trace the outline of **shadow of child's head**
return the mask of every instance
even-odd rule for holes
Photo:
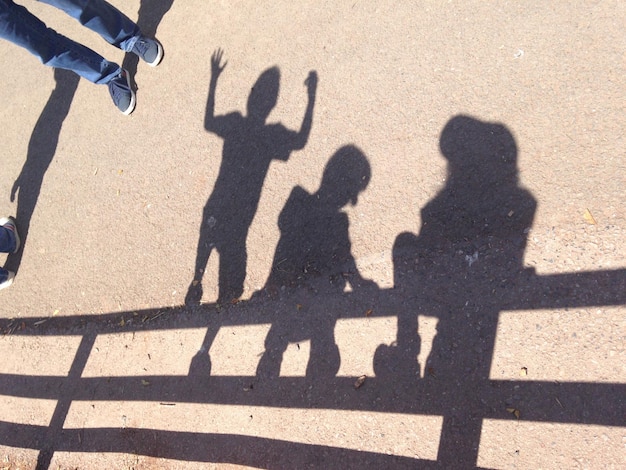
[[[358,195],[368,186],[371,176],[371,167],[366,157],[360,149],[352,145],[347,145],[340,148],[329,160],[324,171],[321,186],[317,194],[327,202],[332,201],[332,204],[339,208],[343,207],[350,202],[354,206],[358,201]]]
[[[280,73],[279,68],[275,66],[266,70],[261,74],[252,88],[248,99],[247,108],[248,117],[254,121],[265,122],[277,102],[279,91]]]

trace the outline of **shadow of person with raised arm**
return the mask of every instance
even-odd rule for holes
[[[308,89],[308,103],[300,131],[292,131],[279,123],[271,124],[265,123],[278,98],[280,74],[278,67],[269,68],[261,74],[251,91],[247,105],[247,117],[235,112],[220,116],[214,114],[217,79],[227,65],[222,63],[222,50],[217,50],[211,58],[212,71],[205,120],[205,129],[224,139],[222,160],[218,176],[212,193],[205,205],[198,244],[194,278],[188,290],[185,301],[186,305],[198,305],[202,297],[202,278],[211,252],[216,249],[219,254],[219,288],[218,303],[239,298],[243,292],[247,260],[246,240],[249,228],[256,212],[263,184],[271,162],[275,159],[286,161],[292,152],[305,147],[311,129],[317,81],[317,74],[311,71],[305,83]]]
[[[137,24],[144,35],[151,38],[156,37],[157,29],[165,14],[169,11],[173,4],[174,0],[141,0],[140,6],[138,11]],[[136,54],[127,53],[124,58],[122,67],[129,72],[129,76],[134,78],[136,74],[139,58]]]
[[[414,298],[409,308],[399,314],[397,341],[393,346],[381,346],[375,356],[375,370],[377,375],[404,373],[408,370],[419,378],[419,365],[416,360],[420,347],[417,314],[438,317],[437,331],[425,368],[424,381],[441,403],[444,415],[438,460],[448,466],[476,466],[484,405],[480,400],[479,392],[488,381],[493,354],[498,316],[510,298],[514,297],[531,270],[524,270],[523,259],[528,231],[532,224],[536,206],[534,197],[518,184],[517,149],[514,137],[506,127],[461,115],[453,118],[447,123],[440,136],[440,149],[448,164],[446,186],[422,210],[422,226],[418,237],[408,232],[399,235],[393,248],[395,286],[405,298]]]
[[[60,135],[62,125],[68,113],[79,82],[80,77],[72,72],[60,69],[54,69],[55,86],[34,128],[29,142],[26,160],[19,175],[12,186],[10,197],[11,201],[17,200],[16,218],[23,248],[17,252],[8,256],[5,268],[17,273],[25,248],[31,221],[41,190],[45,174],[55,155]]]
[[[348,215],[342,210],[348,203],[356,205],[359,195],[368,185],[371,175],[370,165],[363,153],[356,146],[348,145],[339,149],[331,158],[325,168],[320,188],[312,195],[298,185],[293,189],[278,221],[281,234],[275,253],[271,273],[262,292],[273,298],[283,294],[300,306],[293,311],[287,310],[274,320],[265,341],[265,350],[257,369],[257,376],[267,380],[279,377],[283,355],[289,343],[310,340],[310,356],[306,371],[306,377],[318,379],[334,377],[339,370],[340,362],[339,350],[335,342],[334,331],[338,312],[319,301],[341,295],[349,284],[356,295],[365,288],[377,288],[375,283],[361,277],[351,252]]]
[[[293,151],[302,149],[306,144],[311,130],[317,83],[317,74],[312,70],[305,81],[308,92],[308,102],[300,130],[295,132],[278,123],[270,124],[265,122],[278,100],[280,73],[278,67],[269,68],[260,75],[252,89],[247,104],[247,117],[235,112],[220,116],[214,114],[217,79],[227,65],[222,63],[222,50],[217,50],[211,58],[212,72],[208,95],[205,122],[205,129],[224,139],[222,159],[219,172],[213,191],[204,208],[198,244],[194,276],[185,298],[185,304],[189,306],[198,305],[203,297],[202,280],[211,251],[216,250],[219,254],[218,304],[239,298],[243,292],[247,260],[246,242],[249,228],[257,209],[263,184],[272,160],[276,159],[286,161]],[[213,324],[208,327],[202,346],[192,360],[189,375],[210,375],[211,364],[208,352],[219,328]]]

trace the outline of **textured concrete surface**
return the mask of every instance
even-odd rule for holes
[[[624,131],[626,120],[626,4],[616,1],[558,3],[333,1],[297,2],[117,0],[111,2],[161,39],[167,55],[156,69],[125,59],[138,85],[136,112],[125,118],[111,104],[107,89],[40,65],[34,57],[7,42],[0,43],[3,145],[0,214],[17,216],[25,247],[4,264],[18,272],[13,287],[1,292],[0,468],[410,468],[623,468],[626,457],[626,173]],[[53,8],[30,0],[19,0],[51,26],[120,63],[125,55]],[[250,128],[247,108],[250,95],[271,102],[275,81],[256,81],[270,67],[278,68],[278,97],[265,126]],[[220,48],[227,64],[215,83],[215,113],[207,113],[213,53]],[[215,246],[201,275],[195,258]],[[313,125],[297,139],[308,105]],[[305,82],[313,70],[318,87]]]

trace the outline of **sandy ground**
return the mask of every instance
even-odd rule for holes
[[[167,55],[156,69],[137,64],[54,8],[29,0],[19,0],[50,26],[129,67],[138,86],[136,112],[125,118],[112,105],[106,88],[45,67],[13,44],[0,43],[3,146],[0,213],[17,216],[25,247],[4,264],[18,273],[14,285],[0,294],[0,468],[70,469],[233,468],[623,468],[626,464],[626,168],[624,130],[626,122],[626,3],[618,1],[561,2],[401,1],[298,2],[117,0],[111,2],[162,41]],[[213,53],[219,48],[227,64],[215,83],[215,112],[207,110]],[[248,106],[272,110],[264,125],[252,126]],[[307,108],[313,123],[307,132]]]

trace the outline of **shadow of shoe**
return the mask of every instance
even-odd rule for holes
[[[189,376],[200,377],[207,377],[211,375],[211,360],[207,350],[200,350],[192,359],[189,370]]]
[[[202,284],[197,281],[193,281],[190,285],[188,289],[187,293],[185,297],[185,306],[199,306],[201,302],[203,291]]]
[[[420,379],[420,366],[418,362],[402,354],[397,345],[386,345],[382,344],[376,349],[373,362],[373,366],[376,377],[385,378],[393,378],[397,379],[401,377],[407,379]]]

